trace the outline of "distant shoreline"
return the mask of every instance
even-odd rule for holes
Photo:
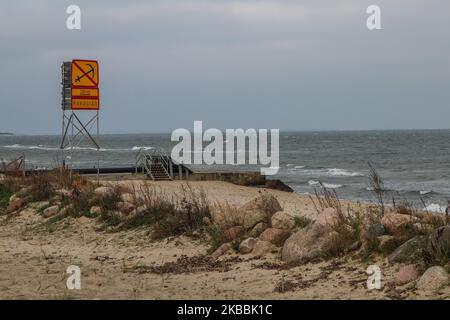
[[[13,136],[15,134],[11,133],[5,132],[0,132],[0,136],[1,135]]]

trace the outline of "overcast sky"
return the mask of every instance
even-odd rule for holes
[[[269,1],[244,0],[96,1],[4,0],[0,5],[0,131],[29,134],[53,134],[61,131],[60,88],[60,62],[77,58],[97,59],[100,63],[101,129],[104,133],[169,132],[176,128],[192,128],[193,120],[204,120],[204,128],[279,128],[283,130],[450,128],[450,0],[277,0]],[[371,4],[380,5],[382,12],[382,30],[370,31],[366,28],[366,9]],[[71,4],[80,5],[82,12],[82,30],[66,30],[66,8]]]

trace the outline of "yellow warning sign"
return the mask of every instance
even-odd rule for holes
[[[90,88],[94,88],[98,87],[99,81],[98,62],[94,60],[72,60],[71,69],[71,80],[72,88],[81,87]]]
[[[99,110],[99,88],[72,88],[71,101],[71,110]]]
[[[81,97],[79,98],[87,97],[98,98],[99,92],[98,88],[73,88],[72,91],[72,97]]]

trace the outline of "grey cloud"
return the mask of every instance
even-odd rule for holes
[[[368,31],[365,26],[367,5],[374,3],[366,0],[255,1],[85,1],[19,1],[0,4],[0,97],[0,130],[22,133],[58,133],[60,124],[59,95],[59,65],[61,61],[77,58],[96,58],[101,62],[102,130],[108,132],[132,132],[169,131],[178,127],[191,127],[193,119],[203,120],[208,127],[264,127],[288,130],[328,129],[418,128],[446,128],[450,112],[446,107],[450,94],[447,88],[450,68],[450,3],[436,0],[426,1],[376,1],[382,8],[383,31]],[[82,31],[68,31],[65,27],[65,8],[74,2],[82,8]]]

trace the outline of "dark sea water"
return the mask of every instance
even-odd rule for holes
[[[368,189],[368,160],[375,166],[385,181],[385,186],[398,200],[406,198],[420,204],[421,197],[430,209],[440,210],[450,196],[450,130],[415,130],[411,131],[297,132],[280,133],[280,170],[277,176],[299,193],[312,193],[320,180],[329,188],[334,188],[341,198],[369,201],[375,199]],[[100,165],[106,167],[134,165],[137,152],[141,148],[162,147],[169,152],[175,143],[171,142],[169,134],[126,134],[122,135],[104,135],[100,137],[101,157]],[[39,168],[55,166],[61,159],[61,152],[58,147],[60,136],[0,136],[0,159],[9,159],[24,154],[29,167]],[[89,147],[81,147],[73,156],[74,167],[95,167],[97,152]],[[214,166],[214,169],[229,170],[259,169],[253,166],[224,166]]]

